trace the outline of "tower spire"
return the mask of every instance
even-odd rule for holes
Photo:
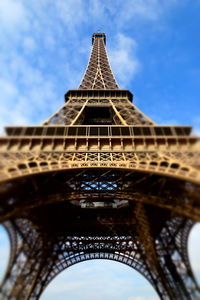
[[[118,89],[119,87],[115,79],[110,66],[109,63],[106,51],[106,37],[105,33],[101,33],[97,32],[99,33],[94,33],[92,36],[92,48],[90,57],[88,65],[86,71],[80,84],[79,89]]]

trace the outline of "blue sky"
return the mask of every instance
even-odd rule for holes
[[[0,128],[5,125],[40,124],[64,103],[63,94],[69,89],[76,88],[80,82],[86,66],[91,45],[91,34],[99,29],[107,34],[107,48],[112,68],[120,87],[129,89],[135,94],[135,104],[157,123],[162,124],[178,124],[193,125],[195,134],[200,132],[199,96],[200,92],[200,40],[199,36],[200,24],[200,0],[192,0],[94,0],[0,0],[0,89],[1,93],[0,102]],[[87,266],[83,264],[78,265],[63,273],[70,277],[75,292],[79,292],[76,288],[76,278],[84,266],[97,275],[99,263],[94,263],[93,268],[90,261]],[[99,272],[99,277],[109,276],[123,273],[121,265],[113,265],[114,271],[110,271],[110,263],[101,263],[106,266],[103,273]],[[134,300],[148,299],[144,293],[121,297],[119,291],[117,299]],[[200,243],[198,239],[200,230],[196,229],[194,253]],[[65,299],[65,291],[56,296],[51,299]],[[104,290],[102,282],[102,289],[98,290],[99,299],[107,299],[100,292]],[[149,300],[156,300],[155,296],[149,292]],[[84,300],[83,295],[71,298]],[[197,259],[195,265],[196,270],[200,272]],[[43,300],[49,299],[44,293]],[[112,283],[116,281],[118,286],[118,280],[113,278]],[[134,271],[133,277],[138,276]],[[87,282],[91,282],[90,276]]]

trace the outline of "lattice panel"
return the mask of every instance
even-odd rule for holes
[[[151,120],[135,106],[129,102],[130,103],[124,104],[122,100],[121,103],[118,100],[116,104],[116,102],[112,100],[116,108],[120,115],[125,121],[127,125],[151,125],[156,124]]]
[[[106,152],[71,153],[63,152],[43,152],[39,154],[32,152],[28,152],[26,153],[18,153],[0,154],[2,171],[1,174],[1,180],[5,180],[11,178],[49,171],[70,169],[77,168],[94,168],[98,167],[103,168],[116,168],[138,170],[146,172],[150,172],[180,178],[194,182],[200,182],[200,171],[180,160],[178,161],[174,155],[170,155],[170,153],[154,152],[127,152],[123,153],[119,152],[112,152],[114,153]],[[192,159],[191,153],[186,154],[189,158],[190,163]],[[195,161],[193,161],[193,165],[195,166]]]
[[[154,125],[155,123],[151,120],[127,99],[80,99],[71,99],[58,111],[46,121],[45,120],[44,125],[51,125],[55,124],[60,125],[71,125],[78,124],[82,124],[81,120],[84,118],[80,117],[84,115],[84,109],[92,105],[104,107],[110,107],[113,111],[113,124],[132,125]],[[79,117],[79,123],[76,122]]]
[[[45,120],[44,125],[51,125],[55,124],[60,125],[71,125],[75,119],[80,113],[87,103],[88,102],[84,99],[77,99],[75,103],[74,99],[68,102],[60,109],[54,114],[46,121]]]
[[[187,164],[192,166],[198,169],[200,169],[200,152],[187,152],[181,151],[182,152],[175,151],[177,152],[165,152],[165,155],[168,157],[172,157],[174,159],[180,160]]]
[[[79,87],[79,89],[118,89],[118,86],[115,79],[110,67],[106,51],[103,37],[95,36],[94,39],[93,45],[90,58],[86,72],[83,78]]]

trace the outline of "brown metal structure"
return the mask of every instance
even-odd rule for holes
[[[104,33],[94,33],[92,39],[92,51],[86,72],[78,89],[68,91],[65,96],[65,104],[41,126],[6,127],[7,136],[0,138],[0,191],[1,195],[0,220],[9,233],[11,246],[10,261],[1,288],[1,299],[38,299],[45,288],[54,277],[68,267],[79,262],[92,259],[108,259],[117,261],[130,266],[142,274],[152,285],[162,300],[193,300],[200,299],[200,292],[190,266],[187,251],[188,235],[194,223],[200,220],[199,185],[200,181],[199,138],[191,135],[191,126],[159,126],[142,113],[132,102],[133,95],[127,90],[120,89],[112,73],[105,50],[106,38]]]

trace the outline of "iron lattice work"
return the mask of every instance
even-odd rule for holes
[[[118,89],[118,84],[117,84],[109,64],[105,46],[106,40],[105,34],[99,33],[98,35],[97,33],[93,35],[92,39],[92,43],[93,45],[91,53],[89,62],[84,76],[79,87],[79,89]]]
[[[110,68],[105,47],[105,34],[97,33],[92,36],[93,45],[90,59],[86,72],[78,89],[68,91],[65,96],[65,105],[40,126],[6,127],[7,136],[0,138],[0,185],[1,201],[0,220],[7,230],[11,241],[10,259],[1,288],[1,299],[38,299],[51,280],[66,268],[79,262],[91,259],[108,259],[118,261],[130,266],[142,274],[152,285],[162,300],[195,300],[200,298],[200,292],[190,266],[187,251],[188,234],[194,223],[200,221],[199,185],[200,181],[199,138],[191,135],[191,126],[161,126],[157,125],[132,104],[132,94],[127,90],[119,89]]]

